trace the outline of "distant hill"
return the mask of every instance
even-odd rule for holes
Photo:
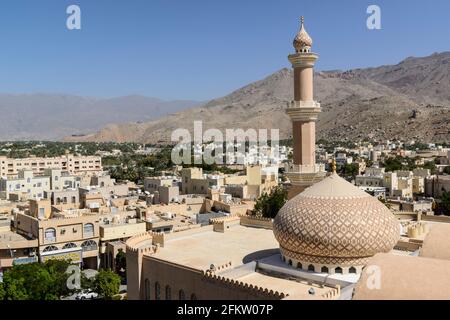
[[[40,140],[53,140],[60,139],[66,136],[83,134],[95,131],[111,123],[118,123],[144,121],[152,120],[165,115],[198,105],[201,103],[194,101],[164,101],[159,99],[141,96],[129,96],[105,99],[67,95],[39,94],[0,94],[0,140],[25,140],[29,139]]]
[[[450,51],[421,58],[409,58],[396,65],[341,71],[320,72],[315,74],[315,97],[322,104],[323,112],[319,115],[318,126],[318,137],[334,140],[350,139],[355,140],[368,137],[384,139],[388,138],[415,139],[422,141],[450,141]],[[204,128],[217,128],[223,130],[227,128],[278,128],[282,138],[291,137],[291,122],[285,111],[287,102],[292,100],[293,92],[292,70],[283,69],[263,79],[248,85],[224,97],[215,99],[200,107],[180,111],[158,119],[140,123],[126,123],[109,125],[97,132],[80,137],[68,137],[67,140],[88,141],[131,141],[151,143],[170,141],[171,132],[177,128],[184,128],[192,130],[194,120],[203,120]]]

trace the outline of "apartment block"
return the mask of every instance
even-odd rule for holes
[[[102,168],[101,157],[97,156],[79,156],[71,154],[66,154],[60,157],[50,157],[46,158],[42,157],[34,157],[15,159],[4,156],[0,156],[0,177],[17,176],[20,170],[31,170],[36,174],[43,174],[46,169],[61,169],[75,175],[99,173],[103,170]]]

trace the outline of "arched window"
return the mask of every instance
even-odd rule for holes
[[[45,238],[45,241],[50,242],[55,242],[56,240],[56,229],[54,228],[50,228],[46,229],[44,234]]]
[[[302,269],[302,265],[299,261],[297,264],[297,268],[300,269]]]
[[[342,274],[343,272],[342,268],[341,267],[337,267],[335,270],[335,273],[338,274]]]
[[[144,286],[144,290],[145,300],[150,300],[150,281],[147,279],[145,279]]]
[[[324,273],[328,273],[329,271],[328,267],[324,266],[321,268],[321,272]]]
[[[289,266],[292,266],[292,260],[290,258],[288,262]]]
[[[47,252],[59,250],[57,247],[53,246],[50,246],[46,247],[43,251],[43,252]]]
[[[195,294],[193,293],[191,296],[191,300],[194,300],[192,301],[197,300],[197,298]]]
[[[62,249],[66,249],[75,248],[78,246],[74,243],[68,243],[64,245]]]
[[[185,294],[185,293],[182,289],[180,290],[179,291],[179,300],[184,300],[186,299]]]
[[[81,245],[83,251],[89,251],[98,250],[98,247],[96,242],[92,240],[88,240],[84,242]]]
[[[157,281],[155,284],[155,300],[160,300],[160,285]]]
[[[167,285],[165,288],[165,299],[167,300],[171,300],[171,290],[170,286]]]
[[[84,225],[84,236],[87,237],[94,236],[94,225],[92,223],[88,223]]]
[[[308,267],[308,271],[315,271],[314,265],[310,264]]]
[[[354,267],[350,267],[349,269],[349,273],[356,274],[356,268]]]

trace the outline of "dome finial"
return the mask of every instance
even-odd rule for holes
[[[333,175],[334,174],[336,173],[336,169],[337,169],[335,157],[333,157],[331,167]]]
[[[304,25],[304,16],[301,16],[301,25]]]

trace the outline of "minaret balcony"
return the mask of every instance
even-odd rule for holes
[[[288,58],[294,68],[298,67],[303,68],[314,67],[315,63],[318,59],[318,55],[315,53],[307,52],[309,53],[300,52],[298,53],[292,54],[288,56]]]
[[[290,163],[286,163],[284,167],[286,173],[303,174],[310,174],[315,173],[326,172],[324,164],[304,165],[298,165]]]
[[[285,112],[291,117],[292,121],[316,121],[320,112],[321,112],[321,108],[320,103],[313,101],[292,101],[288,103],[288,107]]]

